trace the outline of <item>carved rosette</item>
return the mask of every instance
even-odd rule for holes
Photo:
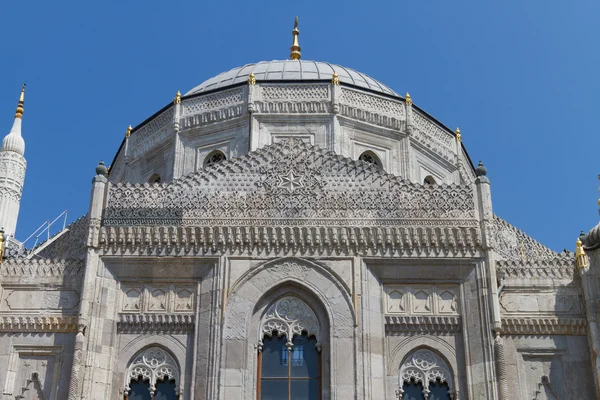
[[[261,346],[264,335],[271,336],[276,333],[279,336],[286,336],[288,341],[287,346],[291,348],[294,335],[301,335],[304,331],[309,336],[314,336],[318,338],[320,328],[318,320],[312,309],[303,301],[293,296],[287,296],[278,300],[270,306],[261,321],[260,328],[259,349]]]
[[[124,392],[128,395],[130,390],[129,383],[133,380],[141,379],[150,382],[150,394],[154,395],[156,388],[156,384],[158,380],[175,380],[176,391],[179,396],[182,390],[180,387],[180,372],[176,362],[173,357],[164,350],[158,347],[151,347],[138,354],[128,368],[126,372],[125,387]]]
[[[402,388],[404,383],[408,383],[412,380],[423,385],[423,393],[429,393],[429,386],[431,382],[439,382],[448,384],[450,394],[452,399],[458,400],[458,393],[455,389],[453,377],[445,361],[432,351],[425,349],[419,349],[410,354],[402,365],[400,371],[399,389],[397,393],[399,399],[402,399],[403,392]]]

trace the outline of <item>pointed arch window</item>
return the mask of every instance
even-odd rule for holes
[[[372,164],[380,168],[383,168],[383,165],[380,159],[374,152],[370,151],[365,151],[359,156],[359,160],[367,163]]]
[[[321,400],[321,345],[318,341],[319,325],[316,315],[306,303],[294,296],[285,296],[271,305],[261,320],[260,331],[261,336],[258,348],[258,370],[257,399],[262,400]]]
[[[174,358],[164,349],[157,347],[152,347],[144,350],[137,354],[127,369],[125,379],[124,400],[179,400],[182,391],[179,385],[180,379],[180,372],[177,364]]]
[[[453,377],[447,364],[442,358],[432,351],[425,349],[418,349],[407,356],[400,369],[400,388],[397,392],[397,396],[399,400],[458,400],[458,392],[455,387]]]
[[[215,165],[227,159],[225,155],[222,151],[216,150],[208,154],[204,161],[204,167]]]

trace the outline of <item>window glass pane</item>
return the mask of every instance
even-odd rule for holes
[[[262,377],[268,378],[269,377],[288,377],[288,352],[285,346],[287,340],[285,336],[280,337],[274,336],[272,337],[266,337],[263,339],[262,358]]]
[[[429,400],[450,400],[449,393],[449,388],[447,383],[434,382],[436,383],[431,382],[429,386],[430,393]]]
[[[318,389],[319,384],[317,379],[313,379],[307,380],[301,379],[303,380],[291,380],[291,400],[318,400],[319,396]]]
[[[314,337],[308,338],[305,333],[304,335],[294,337],[293,342],[294,346],[290,355],[291,363],[291,377],[305,377],[318,378],[318,368],[319,354],[316,348],[316,340]]]
[[[176,388],[175,381],[171,380],[172,381],[158,381],[156,385],[156,391],[155,395],[154,400],[177,400],[176,392]]]
[[[149,381],[144,381],[140,380],[132,380],[130,383],[130,387],[129,400],[151,400],[150,391],[150,385]]]
[[[421,383],[415,383],[411,381],[410,383],[404,383],[403,388],[404,391],[402,399],[405,400],[423,400],[423,387]]]
[[[288,386],[289,380],[287,379],[272,380],[268,379],[261,379],[261,400],[288,400]]]

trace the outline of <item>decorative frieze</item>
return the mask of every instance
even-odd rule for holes
[[[509,260],[526,260],[553,259],[559,256],[559,254],[544,246],[532,238],[497,216],[495,214],[493,224],[490,226],[491,230],[490,235],[493,245],[495,251],[499,253],[502,258]]]
[[[141,333],[145,332],[162,333],[182,333],[194,330],[195,322],[195,315],[193,314],[130,314],[121,313],[118,317],[117,328],[120,333]]]
[[[224,225],[261,226],[261,220],[281,226],[322,224],[345,225],[350,221],[359,226],[383,226],[406,225],[399,220],[415,221],[414,225],[477,226],[473,189],[471,185],[416,185],[389,174],[370,164],[341,157],[296,139],[288,139],[232,160],[228,160],[196,172],[186,177],[168,184],[111,184],[103,225],[202,225],[202,221],[210,221],[209,226]],[[433,235],[432,243],[438,239]]]
[[[23,258],[16,258],[12,259],[8,259],[0,265],[0,276],[5,277],[38,278],[46,278],[57,277],[61,278],[68,277],[72,277],[81,278],[84,272],[85,262],[82,260],[65,260],[47,259],[33,258],[29,259]]]
[[[157,255],[184,256],[229,253],[236,254],[260,253],[264,255],[366,255],[426,257],[471,257],[479,254],[480,245],[479,230],[475,227],[408,226],[404,227],[395,226],[382,228],[359,227],[276,226],[283,223],[295,224],[292,220],[276,220],[248,221],[248,226],[218,226],[229,222],[217,219],[205,221],[208,226],[168,226],[102,227],[100,241],[105,255]],[[315,220],[314,224],[323,222]]]
[[[587,335],[587,321],[583,318],[569,318],[547,317],[512,317],[501,319],[503,334],[526,335]]]
[[[510,279],[561,279],[574,280],[576,271],[574,256],[571,253],[566,255],[549,258],[537,258],[524,261],[520,260],[500,260],[496,262],[496,270],[498,275]]]
[[[404,129],[406,118],[404,104],[399,101],[387,99],[377,96],[345,88],[342,87],[339,107],[341,115],[354,119],[367,122],[373,124],[388,127],[399,131]]]
[[[235,89],[223,91],[216,93],[192,98],[184,100],[182,104],[183,108],[183,116],[186,117],[197,114],[202,114],[211,110],[224,109],[236,104],[241,104],[244,100],[244,95],[243,88],[235,88]]]
[[[260,113],[294,114],[297,113],[331,113],[331,98],[329,85],[270,85],[260,84],[255,103]]]
[[[27,332],[31,333],[46,332],[77,332],[77,328],[78,316],[64,316],[58,315],[54,316],[34,315],[0,315],[0,332]]]
[[[135,158],[149,151],[149,150],[162,143],[173,133],[173,115],[174,109],[170,107],[147,123],[140,128],[135,130],[131,135],[129,147],[131,152],[131,156]]]
[[[387,315],[385,318],[385,326],[386,332],[390,334],[399,333],[424,333],[451,334],[461,332],[461,316],[415,316],[398,316]]]
[[[447,161],[454,162],[456,154],[455,139],[454,135],[432,121],[418,112],[413,112],[413,119],[414,125],[413,136],[418,143]]]

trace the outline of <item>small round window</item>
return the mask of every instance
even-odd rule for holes
[[[367,163],[375,165],[381,168],[382,166],[381,160],[379,158],[376,154],[371,151],[366,151],[360,155],[359,160],[363,161]]]
[[[424,184],[428,185],[432,185],[436,184],[436,182],[434,178],[430,175],[428,175],[424,180]]]
[[[211,152],[206,158],[204,162],[205,167],[214,165],[226,160],[226,157],[224,153],[220,151],[216,150],[216,151]]]

